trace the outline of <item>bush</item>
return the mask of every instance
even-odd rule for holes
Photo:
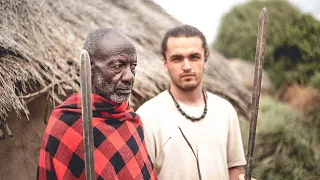
[[[252,177],[265,180],[282,180],[286,179],[295,180],[316,180],[320,179],[320,115],[319,111],[312,115],[305,117],[301,114],[290,107],[286,105],[275,102],[270,96],[262,99],[260,107],[255,148],[253,161],[253,172]],[[243,134],[245,149],[247,149],[247,143],[249,128],[249,123],[243,122],[242,120],[241,125]]]
[[[317,72],[311,77],[310,82],[313,86],[319,89],[320,89],[320,71],[318,72]]]
[[[302,15],[293,21],[292,25],[288,32],[286,40],[282,40],[277,46],[274,54],[276,55],[275,59],[275,63],[283,61],[286,62],[286,66],[283,67],[283,70],[287,71],[286,76],[286,80],[289,82],[295,81],[299,81],[303,80],[304,83],[310,83],[311,79],[313,79],[316,73],[316,72],[320,72],[320,23],[314,19],[311,15]],[[269,69],[274,69],[271,65]]]
[[[277,1],[272,0],[268,1],[249,1],[248,3],[236,6],[229,12],[223,16],[217,38],[213,45],[213,49],[219,51],[229,58],[233,57],[245,59],[250,61],[254,61],[257,35],[258,19],[261,8],[266,7],[268,11],[268,24],[267,39],[265,53],[265,68],[269,74],[276,88],[277,88],[283,83],[295,81],[299,82],[302,78],[306,82],[310,82],[311,78],[315,75],[315,72],[320,71],[320,23],[310,15],[302,14],[287,1]]]

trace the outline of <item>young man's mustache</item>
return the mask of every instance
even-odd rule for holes
[[[190,76],[195,76],[196,74],[197,73],[193,73],[189,72],[191,73],[183,73],[179,76],[181,77]]]

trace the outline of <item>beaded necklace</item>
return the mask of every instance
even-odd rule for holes
[[[183,111],[178,103],[173,96],[170,90],[170,88],[168,89],[169,93],[171,96],[174,102],[176,107],[182,115],[186,117],[188,119],[192,121],[198,121],[202,119],[206,116],[207,110],[207,102],[205,94],[203,89],[202,88],[202,93],[204,98],[205,106],[203,112],[203,114],[199,117],[190,116]]]

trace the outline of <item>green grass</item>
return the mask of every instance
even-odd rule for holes
[[[264,180],[284,180],[288,179],[293,180],[320,180],[320,115],[319,111],[310,116],[306,117],[301,113],[287,105],[276,102],[270,97],[263,97],[260,103],[260,107],[257,128],[257,132],[253,162],[253,172],[252,177]],[[240,123],[245,150],[245,153],[247,151],[249,123],[243,120]]]

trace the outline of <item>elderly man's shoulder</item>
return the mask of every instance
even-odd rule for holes
[[[48,120],[47,129],[48,130],[53,131],[57,131],[58,133],[62,133],[66,132],[70,128],[78,132],[82,132],[82,117],[81,119],[82,114],[80,113],[82,113],[81,109],[77,107],[77,104],[72,101],[71,101],[69,97],[67,100],[60,105],[54,108]]]

